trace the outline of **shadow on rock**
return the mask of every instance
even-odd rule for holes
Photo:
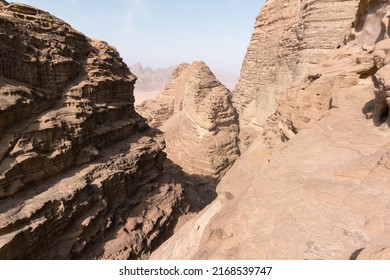
[[[365,105],[362,109],[362,113],[365,115],[367,119],[372,119],[374,124],[376,127],[380,127],[382,125],[386,122],[390,128],[389,110],[388,106],[384,106],[386,105],[380,103],[376,103],[376,99],[373,99],[368,102]]]
[[[374,110],[375,103],[375,99],[373,99],[371,100],[365,104],[363,108],[362,107],[362,112],[367,118],[371,118],[372,116],[372,114]]]
[[[219,181],[212,177],[197,175],[191,175],[184,172],[181,167],[166,158],[162,168],[157,177],[142,184],[134,191],[128,194],[126,199],[119,204],[113,212],[109,221],[109,229],[102,229],[95,233],[93,238],[84,249],[72,258],[77,259],[147,259],[152,252],[173,235],[173,233],[192,217],[217,198],[216,187]],[[156,130],[156,136],[160,132]]]
[[[357,259],[359,255],[364,249],[365,248],[363,248],[356,250],[351,256],[349,259],[350,260],[357,260]]]

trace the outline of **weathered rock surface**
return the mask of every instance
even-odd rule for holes
[[[135,112],[133,92],[135,80],[115,49],[104,42],[89,39],[64,22],[47,13],[23,4],[2,4],[0,8],[0,259],[26,259],[108,258],[113,259],[141,258],[148,254],[170,228],[184,196],[182,187],[162,171],[165,157],[163,140],[160,133],[148,128],[141,117]]]
[[[390,260],[390,248],[388,247],[373,246],[373,247],[366,248],[359,253],[356,259],[359,260]]]
[[[204,210],[157,250],[151,257],[159,259],[173,258],[204,259],[350,259],[360,248],[368,248],[359,255],[362,259],[387,258],[390,241],[390,214],[388,204],[390,197],[389,159],[390,137],[387,111],[383,109],[383,96],[387,96],[389,68],[390,41],[386,36],[389,20],[387,16],[390,9],[389,1],[374,1],[362,0],[351,33],[345,38],[346,45],[332,52],[299,83],[279,95],[275,113],[267,121],[263,133],[229,171],[218,186],[219,199]],[[177,241],[191,235],[191,248]]]
[[[237,86],[233,94],[233,103],[239,114],[241,147],[244,151],[262,129],[267,118],[275,112],[275,97],[295,82],[300,80],[317,64],[342,42],[341,38],[353,20],[359,0],[349,0],[345,1],[331,0],[314,1],[310,0],[297,1],[289,0],[268,0],[264,5],[256,21],[254,32],[245,58],[242,66],[241,75]]]
[[[37,182],[62,171],[73,165],[85,163],[97,156],[98,150],[133,134],[141,122],[137,121],[133,105],[134,99],[131,93],[134,87],[135,78],[126,67],[115,50],[103,42],[89,40],[83,35],[75,31],[67,24],[45,13],[25,5],[11,4],[1,10],[1,44],[0,52],[1,66],[0,70],[1,80],[1,124],[2,148],[7,147],[1,154],[2,161],[0,167],[2,174],[0,181],[1,186],[0,197],[6,197],[14,194],[31,183]]]
[[[172,79],[168,84],[165,90],[154,100],[148,101],[136,108],[140,114],[147,118],[150,125],[161,128],[164,132],[168,157],[175,163],[183,168],[186,173],[221,178],[239,155],[239,151],[237,142],[238,130],[236,113],[233,107],[229,90],[218,81],[204,62],[195,62],[191,65],[183,64],[174,71]]]

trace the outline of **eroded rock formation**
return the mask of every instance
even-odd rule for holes
[[[355,258],[359,249],[368,248],[359,255],[362,259],[387,258],[390,239],[390,226],[388,203],[390,196],[389,162],[390,132],[387,122],[387,113],[383,111],[383,97],[386,97],[390,42],[386,36],[390,1],[375,1],[361,0],[351,32],[345,38],[345,45],[329,53],[328,57],[310,71],[306,77],[278,95],[275,113],[267,120],[262,134],[228,172],[217,188],[219,198],[203,211],[153,254],[151,258],[164,259],[341,259]],[[190,237],[191,246],[177,242]],[[378,111],[381,116],[378,121]]]
[[[237,86],[233,94],[233,103],[239,114],[241,147],[244,151],[257,135],[264,127],[266,119],[275,112],[275,97],[295,82],[300,80],[317,64],[342,43],[342,36],[353,20],[359,0],[336,1],[319,1],[305,0],[301,1],[285,0],[267,0],[255,22],[255,27],[241,71],[241,75]]]
[[[154,100],[147,101],[136,108],[148,121],[152,126],[159,127],[164,131],[166,142],[166,149],[168,156],[173,162],[182,167],[186,173],[221,178],[239,156],[238,141],[237,142],[238,131],[237,116],[232,104],[229,90],[218,81],[204,62],[195,62],[191,64],[181,64],[174,72],[171,80],[164,91]]]
[[[182,187],[162,172],[165,157],[163,140],[159,132],[149,129],[142,118],[135,112],[133,92],[135,80],[115,49],[104,42],[89,39],[64,22],[47,13],[23,4],[8,4],[3,1],[0,10],[0,189],[0,258],[13,259],[122,258],[140,258],[147,255],[174,219],[174,215],[183,199]]]

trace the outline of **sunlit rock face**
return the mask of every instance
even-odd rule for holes
[[[276,96],[295,83],[305,77],[311,69],[342,43],[342,37],[354,19],[359,0],[340,1],[336,0],[326,1],[322,0],[318,1],[308,0],[297,1],[289,0],[267,0],[256,20],[253,34],[242,67],[239,82],[233,94],[233,101],[239,115],[240,129],[241,151],[245,150],[264,127],[266,119],[275,112],[275,100]]]
[[[195,62],[191,64],[181,64],[173,73],[172,78],[164,90],[156,99],[145,102],[137,107],[138,112],[146,118],[150,125],[161,128],[164,133],[166,142],[166,150],[169,158],[189,174],[195,174],[217,178],[221,178],[239,156],[238,141],[238,126],[236,112],[232,105],[230,91],[218,81],[205,63],[201,62]]]

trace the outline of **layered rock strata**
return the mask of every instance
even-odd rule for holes
[[[361,259],[387,258],[390,239],[390,226],[388,203],[390,197],[389,164],[390,134],[387,111],[383,109],[383,97],[388,87],[387,83],[390,41],[386,36],[390,6],[388,1],[374,1],[362,0],[359,4],[355,23],[343,46],[333,52],[307,75],[302,81],[278,96],[276,111],[267,121],[263,133],[229,171],[217,188],[219,198],[154,253],[151,258],[227,259],[355,259],[361,248],[368,248],[359,255]],[[191,247],[177,242],[182,238],[191,237]],[[251,244],[249,251],[246,244]]]
[[[237,116],[232,104],[229,90],[218,81],[204,62],[195,62],[191,65],[182,64],[174,71],[172,79],[168,84],[165,90],[154,100],[148,101],[136,108],[148,121],[153,126],[160,127],[164,133],[166,141],[166,149],[168,156],[173,162],[182,167],[186,173],[221,178],[239,156],[239,152],[237,139],[238,133]]]
[[[233,95],[233,103],[239,114],[241,147],[244,151],[253,140],[264,127],[266,119],[275,112],[275,97],[295,82],[301,80],[308,72],[312,68],[342,43],[341,37],[354,19],[355,14],[359,0],[340,1],[334,0],[330,1],[326,0],[317,1],[307,0],[299,1],[287,0],[267,0],[256,20],[254,31],[242,66],[240,78]]]
[[[165,157],[164,146],[160,133],[149,129],[142,118],[134,111],[133,89],[136,78],[128,69],[115,49],[104,42],[89,39],[64,22],[45,12],[26,5],[1,3],[0,10],[0,259],[11,259],[128,258],[143,258],[169,229],[176,211],[183,200],[183,191],[181,185],[170,179],[162,171]]]

